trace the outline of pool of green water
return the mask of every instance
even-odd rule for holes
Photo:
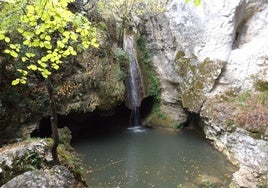
[[[235,169],[226,159],[222,154],[215,150],[207,140],[195,131],[190,130],[178,132],[161,129],[146,129],[141,127],[131,128],[122,127],[114,129],[108,128],[97,132],[92,132],[80,139],[75,140],[72,145],[78,153],[82,156],[84,164],[86,168],[85,173],[86,180],[89,187],[135,187],[139,188],[154,187],[164,188],[195,187],[227,187],[231,180],[231,176]]]

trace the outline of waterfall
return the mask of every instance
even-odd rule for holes
[[[132,111],[130,119],[130,124],[136,126],[138,125],[139,121],[139,109],[141,102],[145,95],[145,91],[141,72],[137,59],[137,54],[135,46],[134,37],[133,35],[126,35],[124,39],[124,51],[125,49],[128,54],[129,58],[129,76],[128,76],[126,81],[127,93],[127,104],[126,102],[127,107],[131,109]]]

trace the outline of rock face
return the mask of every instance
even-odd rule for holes
[[[18,173],[22,171],[23,171],[24,167],[26,167],[31,159],[35,160],[36,163],[44,163],[48,162],[52,160],[52,157],[48,155],[49,151],[49,147],[48,143],[43,140],[39,140],[41,141],[34,142],[28,141],[30,142],[24,142],[20,144],[12,146],[8,146],[7,148],[1,148],[0,151],[1,155],[0,156],[0,171],[2,171],[1,176],[4,179],[8,179],[12,174],[8,171],[12,171],[12,169],[15,169]],[[2,178],[1,180],[0,184],[1,182],[2,184]],[[20,160],[19,164],[18,160]]]
[[[208,138],[214,143],[215,147],[224,152],[230,160],[240,166],[240,171],[234,174],[234,180],[239,186],[250,187],[256,187],[258,183],[257,178],[267,182],[267,157],[268,159],[267,141],[262,138],[253,138],[252,133],[245,130],[243,126],[237,127],[236,119],[232,120],[231,125],[226,125],[227,121],[222,122],[213,116],[213,113],[208,113],[210,105],[207,101],[216,96],[228,93],[242,93],[248,90],[252,93],[256,93],[256,81],[260,80],[266,84],[268,80],[268,18],[268,0],[222,0],[214,1],[212,0],[202,1],[200,6],[196,7],[191,3],[187,3],[183,0],[169,0],[167,6],[167,12],[156,17],[147,19],[145,25],[143,32],[146,37],[149,49],[153,56],[153,64],[160,80],[162,92],[161,99],[163,106],[176,105],[178,109],[183,107],[190,111],[200,113],[201,117],[204,121],[204,131]],[[214,74],[207,74],[207,76],[202,73],[202,63],[208,60],[212,63],[204,68],[211,73],[211,68],[219,62],[226,62],[221,66],[217,67]],[[222,114],[222,119],[225,119],[225,114]],[[261,134],[267,134],[267,129]],[[178,54],[184,54],[178,58]]]
[[[233,180],[237,186],[246,187],[257,187],[257,185],[267,181],[268,163],[267,159],[268,157],[268,148],[267,141],[260,139],[255,139],[250,136],[250,132],[240,128],[235,128],[235,130],[228,130],[228,127],[224,123],[215,121],[212,117],[206,119],[204,128],[204,132],[207,138],[212,141],[214,145],[219,151],[223,152],[232,163],[238,165],[240,168],[238,172],[234,173]]]
[[[76,187],[82,183],[79,182],[74,178],[74,174],[65,166],[60,166],[58,165],[52,166],[52,158],[50,150],[50,145],[46,139],[42,139],[40,140],[34,140],[22,141],[18,143],[4,147],[0,149],[0,182],[1,188],[26,187]],[[61,160],[61,164],[65,163]],[[71,155],[70,152],[68,158]]]
[[[66,167],[60,166],[55,166],[50,169],[43,170],[29,171],[28,171],[14,178],[2,186],[0,187],[3,188],[26,187],[75,187],[75,181],[74,177]]]
[[[211,0],[202,2],[199,8],[190,3],[186,4],[184,0],[170,0],[167,6],[168,11],[163,15],[153,18],[147,20],[144,32],[146,36],[149,48],[153,56],[154,65],[161,81],[163,91],[162,94],[162,101],[169,103],[176,103],[180,98],[179,86],[183,78],[179,76],[174,67],[177,52],[181,51],[184,52],[187,58],[197,58],[196,63],[202,62],[207,58],[213,61],[220,61],[227,62],[219,79],[213,90],[213,94],[229,88],[234,87],[245,89],[253,89],[254,76],[257,78],[268,80],[267,66],[268,46],[267,42],[268,32],[266,15],[268,15],[268,2],[264,0],[257,1],[253,0],[248,1],[242,0],[215,1]],[[207,95],[212,91],[208,90]]]

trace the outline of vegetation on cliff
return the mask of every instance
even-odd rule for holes
[[[7,2],[2,4],[1,25],[1,31],[0,40],[3,40],[6,44],[6,48],[4,52],[12,57],[12,60],[15,62],[14,67],[17,72],[16,77],[12,82],[11,85],[24,84],[28,82],[33,83],[37,85],[44,84],[49,97],[49,101],[51,113],[51,122],[53,143],[51,150],[54,162],[59,163],[57,151],[59,140],[57,125],[57,111],[52,80],[49,78],[54,75],[53,72],[59,69],[62,63],[70,62],[70,56],[75,56],[78,52],[88,48],[89,46],[98,47],[96,36],[96,30],[86,18],[79,14],[72,13],[67,7],[73,0],[52,1],[48,0],[44,1],[40,0],[31,3],[26,1]],[[13,27],[10,27],[10,21],[14,22]],[[9,38],[12,36],[16,36],[16,38]]]
[[[113,43],[116,41],[109,37],[109,32],[104,24],[102,19],[89,16],[93,19],[90,28],[86,28],[86,33],[81,34],[82,30],[77,33],[74,27],[85,23],[89,23],[85,17],[78,13],[72,15],[76,15],[82,19],[69,20],[70,22],[74,21],[75,26],[67,25],[65,29],[70,29],[70,33],[58,31],[48,31],[47,35],[53,35],[41,39],[41,34],[36,34],[32,31],[26,31],[27,29],[33,29],[37,23],[32,23],[33,26],[24,23],[20,28],[21,33],[16,29],[16,25],[20,19],[15,19],[14,24],[11,18],[6,20],[0,24],[5,24],[12,28],[5,29],[8,34],[1,33],[0,48],[0,80],[1,84],[0,99],[1,144],[9,142],[11,137],[15,141],[17,137],[21,137],[20,127],[24,126],[29,123],[38,121],[43,116],[49,115],[49,97],[46,92],[46,85],[41,71],[44,70],[44,76],[53,72],[53,76],[49,78],[52,84],[54,92],[54,98],[56,103],[57,113],[66,114],[72,111],[87,112],[99,108],[105,110],[112,108],[117,104],[124,100],[124,71],[115,58]],[[98,41],[102,44],[98,49],[94,48],[85,49],[87,43],[80,43],[79,34],[82,38],[90,35],[94,36],[96,26],[101,36]],[[47,48],[53,47],[54,51],[58,48],[64,50],[65,56],[62,62],[56,61],[55,57],[46,58],[52,50]],[[20,6],[19,2],[16,6],[13,4],[8,4],[1,2],[1,10],[6,5],[10,6],[11,10],[16,11]],[[25,76],[20,73],[27,73],[28,84],[20,84],[15,86],[11,86],[12,80],[14,84],[25,82]],[[35,41],[35,46],[30,45],[27,35],[37,35],[38,38],[31,37],[30,42]],[[89,44],[96,43],[95,39],[92,39]],[[4,10],[1,14],[1,16],[8,13]],[[13,57],[14,53],[22,57]],[[67,42],[63,48],[62,41]],[[20,8],[18,13],[24,14]],[[8,53],[4,53],[4,49],[8,49]],[[11,41],[17,44],[11,46]],[[48,63],[53,58],[54,63]],[[59,51],[56,53],[63,58],[63,54],[59,55]],[[21,30],[25,25],[25,32]],[[15,37],[16,32],[20,37]],[[25,39],[27,44],[22,44]],[[73,40],[77,36],[77,41]],[[34,51],[29,54],[29,50]],[[26,1],[17,1],[22,3]],[[38,54],[32,57],[34,53]],[[42,20],[39,24],[44,23]],[[43,46],[45,42],[47,46]],[[15,13],[14,16],[19,16]],[[77,54],[77,57],[72,56]],[[18,67],[20,72],[17,72]],[[10,21],[12,23],[6,24]]]
[[[154,16],[164,11],[165,9],[165,5],[168,1],[156,0],[134,0],[130,1],[126,0],[101,0],[99,1],[98,2],[98,9],[103,18],[107,20],[111,20],[115,21],[114,24],[116,31],[113,35],[116,40],[118,43],[119,47],[123,48],[123,41],[125,32],[127,32],[135,27],[135,24],[138,24],[139,20],[145,16]]]
[[[267,90],[263,91],[259,91],[255,92],[249,91],[238,92],[238,91],[234,89],[230,89],[224,93],[217,95],[206,102],[206,106],[201,115],[205,117],[209,115],[215,118],[213,119],[224,124],[226,126],[227,130],[231,132],[235,130],[237,126],[245,129],[252,133],[252,137],[259,139],[267,139],[268,121],[267,116],[268,118],[268,111],[267,107],[268,103],[268,95]]]
[[[144,77],[144,78],[146,89],[148,96],[150,96],[154,98],[154,102],[157,103],[161,102],[160,101],[160,84],[155,72],[154,71],[152,65],[150,54],[147,48],[146,47],[145,39],[141,36],[137,36],[136,38],[138,57],[139,63],[141,67]]]
[[[146,126],[165,126],[169,127],[176,128],[180,127],[181,122],[175,120],[167,113],[165,112],[168,110],[164,110],[161,105],[161,89],[160,82],[153,67],[150,53],[146,46],[145,38],[141,36],[137,36],[136,38],[137,48],[139,63],[141,67],[143,73],[145,85],[146,92],[148,96],[153,97],[153,102],[154,102],[151,113],[147,118],[145,122]]]

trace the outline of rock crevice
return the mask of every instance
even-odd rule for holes
[[[249,92],[253,95],[264,96],[264,93],[260,94],[256,90],[256,81],[260,80],[265,84],[268,80],[268,69],[267,65],[268,49],[268,19],[268,1],[264,0],[235,0],[203,1],[199,7],[181,0],[169,0],[166,12],[154,19],[148,19],[145,23],[144,33],[147,40],[148,47],[153,56],[153,65],[160,80],[162,92],[161,99],[163,106],[167,107],[181,103],[176,107],[199,113],[204,122],[203,129],[208,139],[234,163],[238,165],[241,169],[233,175],[237,186],[254,187],[263,182],[267,182],[267,163],[268,153],[266,135],[268,130],[262,122],[264,110],[258,115],[257,110],[266,109],[265,105],[255,107],[254,112],[246,111],[242,113],[241,108],[231,107],[219,101],[218,107],[214,109],[214,113],[210,112],[212,105],[213,97],[229,94],[220,100],[230,99],[241,94],[237,101],[244,100],[243,93]],[[263,136],[257,138],[253,136],[259,128],[249,128],[248,123],[251,119],[243,117],[247,112],[259,126],[264,127],[263,131],[258,133]],[[215,75],[211,69],[220,62],[226,62],[215,70]],[[208,58],[212,63],[205,67],[201,64]],[[211,74],[204,75],[202,68]],[[255,117],[259,117],[259,121],[255,121]],[[229,113],[224,113],[227,108]],[[185,54],[178,58],[181,53]],[[247,119],[242,121],[241,117]]]

